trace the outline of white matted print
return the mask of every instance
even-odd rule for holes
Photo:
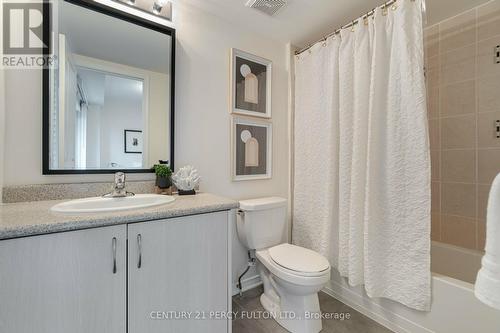
[[[248,53],[237,49],[231,49],[231,113],[266,118],[271,118],[272,65],[271,61]]]
[[[142,154],[143,148],[143,132],[140,130],[124,130],[124,152],[127,153],[138,154]]]
[[[269,122],[253,120],[238,117],[234,117],[232,123],[232,179],[235,181],[245,180],[268,179],[272,177],[272,124]]]

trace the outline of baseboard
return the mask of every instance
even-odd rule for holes
[[[254,288],[262,284],[262,282],[259,275],[254,276],[243,279],[242,280],[242,290],[243,292]],[[232,296],[239,294],[239,290],[237,287],[236,282],[233,286]]]
[[[332,280],[331,279],[328,286],[323,289],[323,292],[345,304],[394,332],[399,333],[435,333],[418,324],[403,317],[381,306],[367,297],[364,297],[353,291]]]

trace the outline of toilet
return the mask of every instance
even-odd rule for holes
[[[315,333],[321,331],[322,327],[318,293],[330,279],[330,264],[326,258],[314,251],[283,242],[286,238],[286,211],[287,203],[286,199],[275,197],[270,197],[240,201],[240,208],[237,221],[237,231],[240,241],[250,250],[256,250],[257,266],[264,288],[264,292],[260,298],[262,306],[271,313],[276,321],[287,330],[293,333]]]

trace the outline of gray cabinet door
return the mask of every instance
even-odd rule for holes
[[[117,226],[52,234],[0,241],[0,332],[23,333],[87,333],[92,332],[125,333],[126,329],[126,226]],[[116,238],[116,272],[113,272],[113,238]]]
[[[215,318],[216,312],[225,313],[228,309],[228,246],[228,212],[219,212],[150,222],[130,224],[128,229],[129,245],[128,265],[129,269],[128,296],[129,333],[180,333],[212,333],[223,333],[228,331],[229,320]]]

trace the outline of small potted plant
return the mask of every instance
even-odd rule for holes
[[[172,186],[172,182],[171,178],[172,172],[169,166],[165,164],[158,164],[154,166],[154,170],[156,175],[156,186],[157,186],[161,189],[167,189]]]

